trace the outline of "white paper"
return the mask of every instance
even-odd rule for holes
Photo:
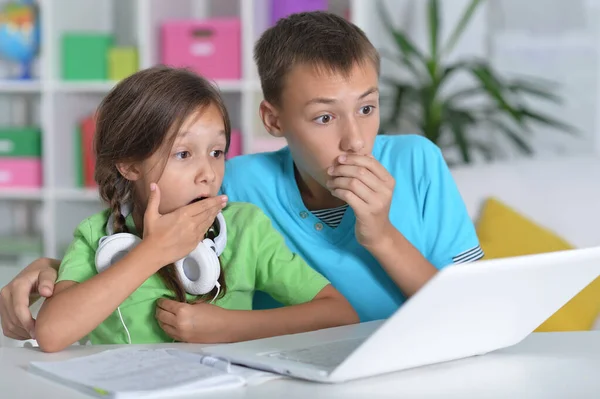
[[[241,377],[247,385],[257,385],[270,380],[282,378],[284,376],[277,374],[260,370],[256,370],[248,367],[237,365],[233,365],[226,360],[211,356],[203,353],[174,350],[169,349],[168,352],[174,355],[190,361],[200,362],[205,365],[216,368],[225,372]]]
[[[158,391],[171,390],[175,393],[199,389],[203,387],[236,386],[244,384],[242,378],[207,365],[175,356],[166,349],[125,349],[109,350],[93,355],[57,362],[31,362],[32,371],[39,372],[50,378],[54,377],[58,380],[78,386],[82,385],[100,394],[111,396],[116,393],[145,394]]]

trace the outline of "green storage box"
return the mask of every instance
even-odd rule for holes
[[[111,34],[91,33],[73,33],[64,34],[62,38],[62,76],[64,80],[108,80],[108,55],[109,49],[113,46],[114,38]]]
[[[1,128],[0,126],[0,157],[32,157],[37,158],[41,157],[42,150],[41,137],[41,129],[34,127],[17,127]]]
[[[43,252],[43,239],[39,236],[0,236],[0,255],[10,256],[19,255],[25,255],[30,254],[40,256]]]

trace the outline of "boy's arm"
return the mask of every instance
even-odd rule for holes
[[[422,198],[418,198],[422,205],[422,216],[426,231],[427,252],[422,254],[392,225],[389,219],[390,207],[396,180],[373,156],[349,155],[330,171],[331,179],[328,185],[333,194],[344,200],[353,208],[357,218],[356,231],[357,239],[378,261],[382,267],[405,295],[410,296],[414,294],[442,268],[450,264],[477,260],[483,256],[473,224],[468,215],[463,201],[438,147],[429,141],[422,144],[421,158],[424,178],[421,183]]]
[[[402,293],[408,297],[412,296],[436,274],[437,270],[391,223],[387,227],[388,231],[379,242],[368,249],[382,267],[402,292]]]
[[[36,260],[26,267],[23,271],[26,272],[29,267],[36,274],[32,276],[34,281],[29,280],[32,284],[36,284],[38,290],[30,295],[30,304],[32,304],[38,300],[41,296],[50,297],[53,293],[57,275],[61,261],[57,259],[47,258],[41,258]],[[15,279],[19,278],[18,275]]]
[[[333,195],[343,200],[351,206],[356,215],[356,231],[357,241],[370,252],[402,292],[407,296],[411,296],[417,291],[436,273],[436,269],[391,223],[389,216],[391,202],[395,185],[395,179],[372,155],[362,155],[354,154],[338,158],[338,164],[330,169],[329,173],[331,177],[327,184]]]
[[[122,259],[106,270],[81,283],[65,280],[56,284],[54,295],[45,301],[38,315],[35,333],[37,341],[41,349],[46,352],[54,352],[59,351],[79,340],[88,334],[101,323],[130,295],[147,279],[161,267],[159,258],[150,245],[144,245],[143,241]]]
[[[35,321],[29,308],[32,304],[38,300],[40,296],[47,297],[52,295],[60,261],[48,258],[39,258],[31,263],[16,276],[4,287],[0,291],[0,318],[3,332],[5,336],[15,339],[30,339],[35,337],[34,331]]]

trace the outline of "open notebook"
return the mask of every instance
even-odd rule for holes
[[[107,398],[144,398],[168,395],[184,395],[219,389],[229,389],[249,385],[254,385],[279,377],[274,374],[229,364],[228,362],[198,353],[167,348],[147,349],[126,347],[108,350],[95,354],[62,361],[42,361],[30,362],[28,371],[95,396]]]

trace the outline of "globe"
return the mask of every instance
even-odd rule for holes
[[[10,61],[20,63],[21,71],[20,79],[30,79],[32,63],[39,50],[40,40],[40,31],[39,14],[37,6],[30,0],[8,2],[0,11],[0,57]]]

